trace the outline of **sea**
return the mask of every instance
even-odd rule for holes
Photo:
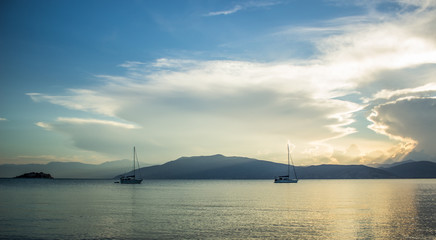
[[[271,180],[145,180],[139,185],[114,184],[114,180],[32,179],[0,179],[0,239],[436,239],[436,179],[347,180],[301,180],[295,184],[276,184]]]

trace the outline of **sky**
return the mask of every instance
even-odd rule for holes
[[[2,0],[0,6],[0,164],[12,163],[19,164],[75,161],[94,164],[132,157],[132,147],[136,146],[140,162],[158,165],[181,157],[218,154],[249,157],[282,163],[287,163],[286,144],[292,143],[292,156],[296,165],[339,164],[372,164],[391,163],[410,159],[436,161],[436,12],[436,1],[405,0],[377,1],[322,0],[318,1],[254,0],[249,1],[195,0],[166,1],[76,0]]]

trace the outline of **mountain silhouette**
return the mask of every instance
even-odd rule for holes
[[[385,169],[387,171],[399,177],[404,178],[436,178],[436,163],[427,161],[409,161],[405,163],[400,165],[396,165]]]

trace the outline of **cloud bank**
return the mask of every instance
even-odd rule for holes
[[[118,65],[126,70],[124,75],[95,75],[103,84],[95,88],[69,89],[67,93],[54,95],[39,93],[27,94],[36,102],[49,102],[72,110],[76,110],[99,116],[106,120],[60,117],[52,123],[38,122],[37,126],[68,135],[77,148],[113,154],[127,150],[129,145],[141,145],[151,158],[169,160],[184,155],[194,155],[219,153],[255,157],[276,161],[283,159],[284,146],[289,138],[296,146],[295,153],[301,162],[296,165],[323,163],[368,163],[392,159],[401,160],[413,151],[423,151],[432,156],[436,156],[434,140],[436,116],[435,97],[436,42],[434,27],[436,23],[436,12],[433,5],[420,5],[420,7],[373,21],[355,19],[352,25],[339,19],[332,21],[340,31],[330,31],[312,40],[319,53],[311,59],[264,63],[247,61],[178,59],[162,58],[152,62],[126,62]],[[385,141],[386,145],[370,148],[364,148],[370,141]],[[233,10],[210,13],[217,15],[234,13],[242,8],[236,6]],[[366,126],[379,135],[361,134]],[[289,29],[288,34],[296,29]]]
[[[379,105],[373,108],[372,113],[369,118],[374,124],[369,127],[379,133],[387,135],[404,143],[406,148],[411,152],[411,150],[424,151],[432,156],[436,156],[435,144],[433,139],[436,134],[436,129],[435,125],[436,121],[436,97],[420,98],[409,97],[405,98],[401,98],[397,100]]]

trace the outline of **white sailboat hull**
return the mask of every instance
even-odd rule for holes
[[[121,184],[140,184],[142,181],[142,179],[133,179],[125,178],[121,178],[120,181]]]

